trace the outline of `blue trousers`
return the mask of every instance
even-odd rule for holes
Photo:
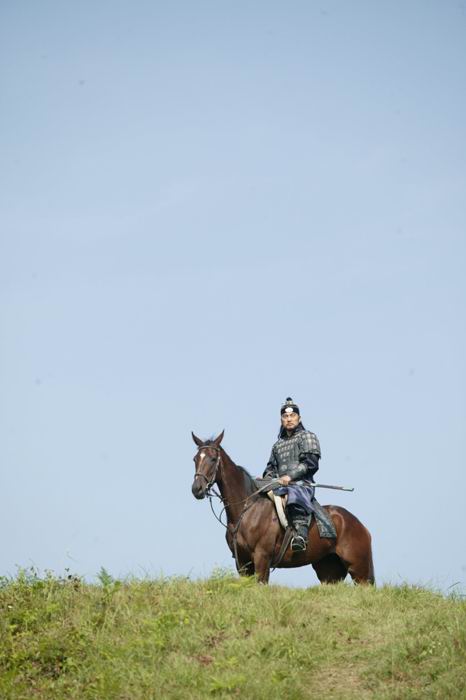
[[[274,489],[274,493],[281,496],[288,494],[287,505],[297,505],[301,507],[305,510],[307,515],[310,515],[313,511],[312,501],[314,497],[315,489],[309,482],[299,481],[300,482],[293,483],[288,486],[282,486],[277,489]]]

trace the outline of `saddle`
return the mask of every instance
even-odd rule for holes
[[[320,537],[325,538],[336,539],[337,536],[334,524],[327,512],[314,497],[312,500],[312,510],[310,524],[312,520],[312,516],[314,516]],[[282,496],[275,494],[273,489],[276,488],[276,484],[270,483],[270,489],[266,488],[262,480],[255,480],[263,494],[268,497],[274,504],[277,514],[280,523],[286,532],[289,525],[286,515],[285,510],[287,499],[287,495]]]

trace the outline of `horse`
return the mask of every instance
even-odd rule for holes
[[[196,499],[204,499],[215,483],[218,487],[227,517],[226,534],[227,543],[235,559],[238,572],[241,576],[255,576],[259,583],[268,584],[271,566],[282,568],[299,567],[311,564],[321,583],[334,583],[344,580],[348,573],[354,582],[360,584],[375,584],[370,532],[352,513],[342,507],[330,505],[324,507],[334,524],[337,535],[336,539],[321,538],[314,517],[311,522],[307,549],[300,552],[293,552],[289,546],[283,555],[281,549],[285,533],[278,520],[273,503],[267,498],[260,496],[254,480],[244,468],[236,465],[221,446],[224,435],[224,430],[217,438],[204,441],[192,433],[193,440],[199,449],[194,457],[195,469],[192,492]],[[280,553],[280,560],[275,566]]]

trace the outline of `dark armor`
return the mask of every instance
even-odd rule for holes
[[[270,458],[263,476],[271,478],[281,477],[287,475],[291,477],[293,484],[276,489],[276,493],[281,495],[288,494],[287,506],[286,510],[296,532],[296,536],[292,540],[292,551],[301,551],[306,549],[310,520],[312,513],[311,503],[314,496],[313,477],[319,467],[318,463],[321,455],[320,446],[317,436],[313,433],[304,429],[300,422],[290,437],[285,430],[281,430],[279,439],[273,446]]]
[[[300,480],[313,481],[313,477],[318,469],[318,461],[321,455],[320,447],[317,435],[305,429],[300,423],[289,438],[286,433],[280,437],[274,445],[263,477],[274,477],[288,475],[295,481]]]

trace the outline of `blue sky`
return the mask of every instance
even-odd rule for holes
[[[205,438],[225,428],[224,447],[233,459],[257,474],[262,472],[277,432],[280,403],[289,394],[300,404],[305,425],[318,434],[322,448],[320,481],[354,485],[354,494],[321,493],[321,502],[343,505],[360,517],[373,534],[377,579],[466,588],[466,555],[460,541],[465,525],[465,403],[466,6],[460,2],[409,2],[394,2],[232,2],[3,3],[0,13],[2,109],[0,113],[0,276],[0,455],[4,504],[0,517],[5,538],[0,557],[0,574],[14,573],[17,565],[62,571],[66,566],[91,579],[102,565],[116,575],[150,573],[208,575],[214,566],[233,566],[222,532],[206,503],[195,502],[190,491],[194,450],[190,430]],[[273,582],[301,586],[317,583],[308,568],[274,573]]]

